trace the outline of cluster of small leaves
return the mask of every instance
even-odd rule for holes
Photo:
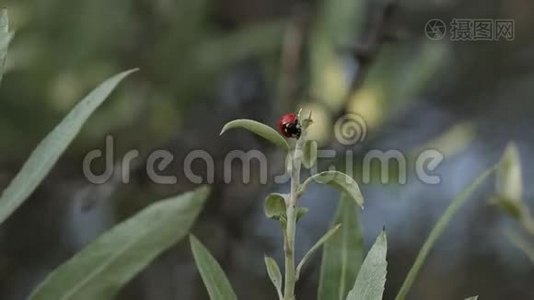
[[[297,193],[299,197],[312,182],[329,185],[341,191],[343,196],[340,202],[340,209],[336,219],[339,223],[334,224],[308,251],[302,258],[295,269],[297,281],[305,265],[322,246],[324,246],[323,261],[319,291],[319,299],[333,299],[334,293],[338,294],[334,299],[362,299],[356,295],[366,295],[367,299],[381,299],[384,288],[387,263],[385,259],[386,249],[386,241],[385,232],[380,235],[364,262],[365,269],[358,273],[362,257],[361,253],[362,241],[357,219],[356,207],[363,207],[364,199],[356,182],[346,174],[336,171],[327,171],[310,176],[304,181]],[[286,140],[275,130],[264,124],[251,120],[241,119],[229,122],[224,127],[221,134],[232,128],[242,128],[250,131],[278,146],[289,155],[290,147]],[[266,196],[264,207],[266,217],[279,221],[283,229],[287,221],[286,213],[290,195],[274,193]],[[278,266],[273,258],[266,256],[265,261],[267,272],[277,292],[279,298],[283,300],[282,289],[282,275]],[[304,167],[310,168],[316,163],[317,153],[317,144],[312,141],[304,141],[304,148],[301,156]],[[297,220],[306,214],[307,208],[297,207]],[[374,280],[379,274],[383,274],[383,282]],[[212,289],[209,285],[213,284],[204,279],[207,289]],[[373,281],[374,285],[369,286],[368,283]],[[227,282],[226,277],[220,280]],[[197,260],[197,266],[202,263]],[[353,291],[348,298],[349,291]],[[340,269],[342,273],[337,273]],[[359,274],[357,279],[355,274]]]
[[[287,194],[272,193],[265,198],[264,205],[264,213],[268,218],[276,220],[280,222],[282,228],[286,228],[287,220],[286,212],[287,208],[286,204],[288,200],[289,195]],[[308,209],[304,207],[297,207],[297,221],[301,219],[308,211]]]
[[[302,194],[310,183],[315,182],[329,185],[340,190],[342,194],[332,228],[306,253],[297,267],[297,280],[302,270],[304,265],[321,246],[323,246],[323,254],[318,294],[318,299],[343,299],[352,300],[356,299],[375,300],[382,299],[386,279],[387,269],[386,255],[387,251],[387,242],[386,233],[382,232],[378,237],[363,261],[363,244],[361,230],[358,223],[356,206],[363,208],[364,200],[357,183],[347,175],[336,171],[327,171],[310,176],[301,186],[298,195]],[[462,206],[478,188],[497,168],[490,168],[481,174],[458,195],[451,203],[430,233],[422,247],[399,292],[396,299],[401,300],[405,299],[435,243]],[[240,119],[229,123],[223,128],[221,134],[232,128],[244,128],[270,141],[286,152],[290,149],[285,139],[273,129],[256,121]],[[285,227],[287,205],[290,195],[284,194],[271,194],[266,198],[264,208],[266,216],[279,221]],[[268,275],[277,291],[278,296],[282,300],[282,275],[274,259],[265,256],[265,261]],[[305,167],[310,168],[315,164],[317,150],[316,143],[305,141],[305,145],[302,162]],[[510,189],[504,182],[501,194],[517,197],[517,189]],[[518,167],[512,163],[512,173],[509,180],[515,180]],[[306,212],[298,210],[300,218]],[[476,295],[468,299],[478,299]],[[505,155],[514,157],[513,153]],[[205,281],[206,285],[211,284]]]

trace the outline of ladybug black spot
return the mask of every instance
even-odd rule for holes
[[[284,134],[286,137],[299,138],[301,134],[301,127],[299,123],[298,122],[296,123],[289,123],[284,125]]]
[[[290,138],[299,138],[301,134],[301,126],[298,118],[296,114],[290,113],[289,113],[284,115],[278,120],[278,128],[281,134],[282,133],[285,137]]]

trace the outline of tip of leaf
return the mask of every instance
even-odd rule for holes
[[[122,72],[115,75],[114,77],[119,79],[120,80],[121,80],[138,71],[139,71],[139,68],[134,68]]]
[[[506,148],[508,149],[512,148],[510,149],[515,149],[516,151],[517,147],[517,143],[515,141],[512,141],[508,142],[508,143]]]
[[[190,232],[189,236],[189,240],[192,247],[193,245],[194,244],[198,243],[198,239],[192,234]]]
[[[378,238],[379,239],[386,241],[387,241],[387,234],[385,226],[384,226]]]
[[[506,159],[515,159],[519,157],[519,150],[517,145],[514,141],[510,141],[505,148],[501,161],[503,161]]]
[[[219,136],[223,135],[225,133],[230,129],[230,125],[228,125],[232,123],[233,122],[228,122],[230,123],[225,124],[222,129],[220,133],[219,132]]]
[[[136,67],[137,68],[133,68],[126,71],[124,73],[127,75],[140,71],[140,68]]]
[[[200,194],[204,196],[207,196],[211,191],[211,187],[207,185],[202,185],[202,186],[196,189],[195,192]]]

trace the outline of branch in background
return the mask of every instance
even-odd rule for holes
[[[292,99],[296,99],[298,88],[302,58],[306,37],[309,31],[309,19],[307,13],[301,13],[294,17],[289,23],[285,31],[281,48],[280,69],[280,74],[278,86],[278,94],[277,101],[279,101],[278,112],[274,112],[278,115],[290,110],[291,108],[296,107],[296,103],[293,103]]]
[[[391,20],[398,8],[398,0],[391,0],[386,2],[379,12],[375,13],[371,21],[371,26],[365,42],[356,45],[347,49],[342,49],[342,51],[348,51],[356,59],[359,64],[358,72],[354,77],[352,82],[351,82],[349,91],[346,96],[346,102],[360,88],[365,79],[372,64],[384,43],[398,39],[395,34],[390,31],[391,25]]]

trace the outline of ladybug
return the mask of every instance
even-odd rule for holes
[[[279,131],[283,135],[288,138],[299,138],[301,134],[301,126],[297,115],[293,113],[288,113],[286,114],[285,114],[281,117],[280,118],[277,123]]]

